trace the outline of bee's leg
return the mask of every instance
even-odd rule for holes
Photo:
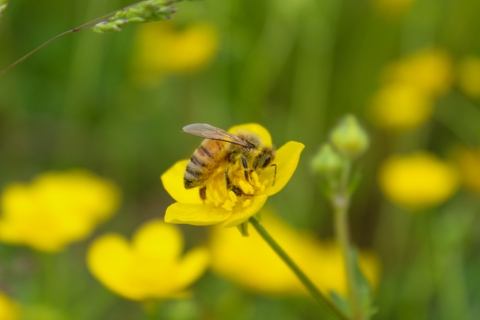
[[[244,194],[240,188],[236,186],[232,185],[230,178],[228,174],[228,170],[230,170],[227,168],[224,173],[225,178],[226,182],[227,190],[232,190],[236,196],[240,196]]]
[[[232,184],[230,179],[228,173],[229,168],[227,168],[224,173],[224,175],[226,183],[227,190],[230,190],[232,188]]]
[[[274,164],[270,165],[275,167],[274,173],[274,177],[273,181],[272,186],[275,184],[277,169],[277,164]]]
[[[244,174],[247,181],[249,181],[249,178],[248,163],[245,157],[242,155],[241,159],[243,168],[244,168]]]
[[[199,193],[200,197],[202,200],[206,200],[206,186],[203,186],[203,187],[199,189]]]
[[[232,190],[236,196],[240,196],[245,195],[242,190],[238,187],[236,186],[232,186]]]

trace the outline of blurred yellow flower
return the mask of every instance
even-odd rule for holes
[[[390,82],[399,82],[409,84],[421,90],[425,93],[430,95],[437,96],[446,92],[451,87],[453,76],[452,64],[450,58],[446,52],[440,50],[430,49],[423,49],[391,65],[386,72],[386,80]]]
[[[256,232],[252,231],[248,237],[243,237],[235,230],[217,227],[212,230],[211,239],[212,268],[215,273],[230,280],[251,291],[269,294],[288,295],[304,295],[308,294],[304,287],[294,274]],[[262,222],[272,236],[323,293],[328,294],[331,289],[345,296],[347,292],[347,286],[342,253],[339,245],[330,242],[324,243],[316,241],[311,233],[296,231],[267,210],[262,210]],[[379,274],[379,260],[373,253],[361,252],[359,256],[359,264],[370,284],[374,287],[378,284]]]
[[[134,236],[131,245],[123,236],[116,234],[107,234],[94,241],[88,250],[87,257],[87,263],[91,272],[101,283],[114,292],[129,299],[140,301],[151,299],[181,298],[188,295],[186,288],[202,275],[207,267],[209,260],[208,251],[204,248],[196,248],[181,256],[183,249],[183,238],[180,232],[175,226],[166,224],[159,220],[153,220],[139,229]]]
[[[20,310],[17,304],[11,300],[4,294],[0,291],[0,320],[19,320],[20,318]]]
[[[161,176],[162,183],[167,191],[177,202],[168,207],[165,216],[165,221],[171,223],[199,225],[210,225],[220,223],[225,227],[233,227],[246,221],[263,207],[268,197],[277,193],[288,183],[296,168],[304,145],[298,142],[290,141],[276,151],[276,156],[272,164],[276,164],[276,169],[272,166],[260,172],[252,172],[250,180],[246,181],[243,167],[239,162],[228,169],[234,186],[239,186],[246,195],[237,196],[232,191],[227,189],[224,175],[228,161],[221,161],[217,169],[206,182],[206,200],[201,200],[199,193],[199,187],[185,190],[184,183],[184,174],[189,160],[182,160],[176,163]],[[263,146],[272,146],[272,141],[269,132],[263,127],[257,124],[245,124],[231,128],[229,132],[235,134],[239,131],[245,131],[256,134],[263,142]]]
[[[477,193],[480,193],[480,150],[476,149],[460,148],[455,149],[455,157],[460,175],[462,181],[466,188]]]
[[[119,200],[119,191],[111,182],[101,179],[86,171],[77,170],[68,172],[51,172],[40,175],[30,184],[12,183],[5,187],[1,197],[2,214],[0,218],[0,240],[8,243],[28,245],[37,250],[53,252],[61,250],[70,243],[87,237],[98,224],[111,216],[117,208]]]
[[[436,155],[425,152],[418,152],[403,156],[394,156],[386,160],[379,170],[379,181],[380,187],[384,194],[389,200],[398,205],[410,209],[417,210],[437,205],[445,201],[455,193],[458,187],[458,174],[454,166],[447,163],[437,157]]]
[[[413,4],[414,0],[370,0],[375,9],[377,9],[381,14],[385,14],[389,16],[398,16],[406,12]]]
[[[377,127],[398,130],[404,130],[419,126],[429,119],[433,109],[433,101],[431,97],[413,85],[399,82],[395,82],[382,87],[374,96],[369,110],[369,115],[371,120]]]
[[[169,73],[182,73],[196,71],[206,66],[214,57],[218,49],[219,41],[218,32],[210,25],[206,23],[196,23],[188,26],[183,29],[178,29],[173,22],[162,22],[160,23],[150,23],[142,24],[138,27],[137,36],[137,51],[134,57],[133,66],[138,80],[145,83],[157,81],[162,75]]]
[[[471,96],[476,97],[480,96],[480,58],[472,56],[463,59],[460,63],[457,70],[458,84],[462,91]]]
[[[453,75],[451,63],[449,56],[445,52],[438,50],[429,50],[425,49],[392,64],[386,69],[383,87],[374,95],[369,110],[370,118],[376,126],[387,129],[400,130],[410,129],[418,126],[424,123],[432,114],[435,98],[449,90],[451,86]]]

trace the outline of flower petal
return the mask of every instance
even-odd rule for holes
[[[293,141],[290,141],[277,150],[276,157],[274,162],[277,166],[276,170],[275,183],[273,186],[271,184],[264,192],[269,196],[275,194],[281,190],[288,182],[296,169],[299,161],[300,155],[303,150],[305,146],[301,143]],[[265,172],[268,174],[268,171]]]
[[[157,219],[149,222],[138,230],[133,239],[133,250],[138,254],[144,257],[147,257],[165,260],[174,260],[179,256],[183,249],[183,238],[179,230],[175,226],[167,224],[162,221]]]
[[[270,134],[267,129],[260,125],[255,123],[247,123],[249,124],[244,124],[235,126],[230,128],[228,132],[235,134],[240,130],[243,130],[251,132],[258,135],[262,140],[265,146],[271,146],[272,144],[272,140]]]
[[[170,168],[166,172],[162,174],[160,178],[162,182],[164,187],[173,199],[174,198],[177,202],[196,204],[201,204],[202,202],[199,193],[198,188],[185,189],[184,184],[184,173],[189,160],[182,160],[177,162]]]
[[[165,218],[165,222],[169,223],[184,224],[188,224],[200,226],[215,224],[224,221],[230,217],[231,213],[225,209],[203,204],[182,203],[178,202],[169,206],[166,211]]]
[[[265,203],[268,197],[267,195],[261,195],[259,196],[255,196],[251,198],[251,203],[247,208],[243,208],[239,205],[234,209],[232,215],[221,225],[224,227],[232,227],[244,222],[250,217],[257,213],[261,209]]]
[[[133,289],[130,285],[129,271],[132,265],[133,259],[129,244],[125,238],[115,234],[107,234],[94,241],[87,251],[87,264],[92,274],[103,284],[108,288],[113,291],[128,298],[136,300],[140,299],[142,293]]]
[[[178,273],[178,283],[179,289],[184,288],[188,286],[202,275],[207,267],[210,261],[210,257],[209,252],[206,248],[194,248],[185,254],[182,260],[181,260],[177,269]]]

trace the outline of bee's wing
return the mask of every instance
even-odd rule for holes
[[[213,140],[217,140],[231,143],[239,145],[246,147],[250,147],[248,143],[240,138],[221,129],[207,124],[195,123],[197,124],[191,124],[183,127],[183,131],[190,134],[204,138]]]

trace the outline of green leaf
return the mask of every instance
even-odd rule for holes
[[[329,295],[332,301],[337,308],[345,314],[349,319],[352,315],[350,305],[348,301],[348,300],[343,297],[337,292],[334,290],[329,290]]]
[[[378,311],[373,305],[373,296],[371,287],[360,268],[358,261],[358,254],[357,250],[352,250],[352,254],[355,262],[355,277],[356,285],[359,296],[359,300],[362,313],[369,318]]]
[[[362,176],[362,172],[359,170],[355,170],[352,175],[350,181],[348,185],[348,193],[350,196],[354,193],[358,186],[361,180]]]

